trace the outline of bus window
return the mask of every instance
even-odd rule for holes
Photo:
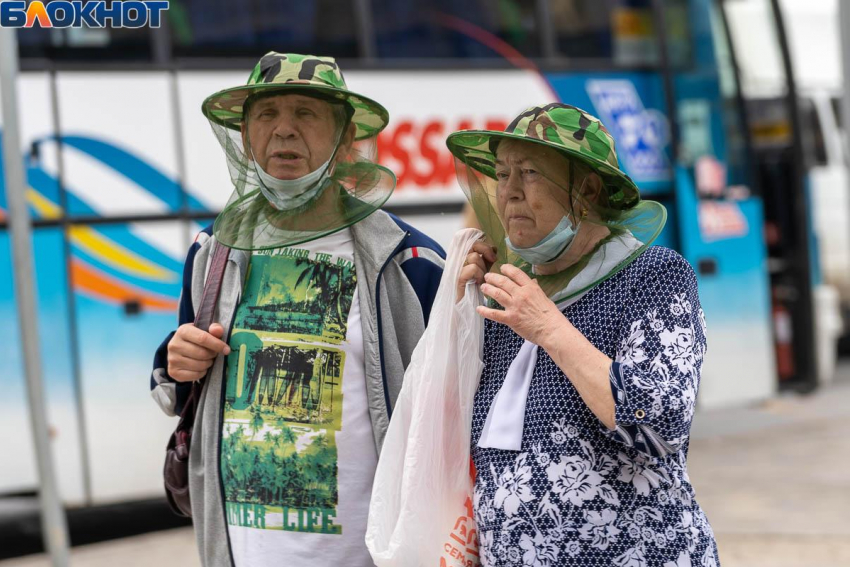
[[[354,5],[352,0],[305,0],[283,4],[274,0],[258,0],[244,3],[227,0],[171,0],[168,14],[174,57],[256,57],[260,54],[271,51],[329,55],[338,58],[355,58],[358,53]]]
[[[525,56],[532,57],[541,55],[535,3],[516,0],[504,0],[497,2],[482,0],[459,2],[452,0],[372,0],[370,13],[375,32],[375,40],[378,58],[496,58],[503,56],[493,42],[494,37],[506,42]]]
[[[551,17],[558,49],[561,54],[569,58],[600,59],[608,60],[613,58],[615,51],[612,29],[612,21],[616,16],[616,10],[612,11],[609,2],[600,2],[596,0],[551,0],[550,5]],[[635,37],[649,37],[649,41],[654,47],[655,43],[652,39],[651,12],[647,2],[646,11],[637,11],[632,26]],[[655,62],[658,53],[651,57]]]
[[[831,97],[830,100],[835,120],[836,125],[840,134],[842,155],[845,164],[850,168],[850,143],[845,132],[843,116],[844,115],[842,98],[838,97]]]
[[[36,26],[30,28],[17,30],[20,55],[23,59],[45,59],[72,62],[95,60],[129,61],[146,62],[152,60],[152,29],[146,26],[141,28],[70,28],[56,28],[46,29]]]
[[[559,55],[569,58],[597,61],[605,66],[628,67],[656,66],[660,63],[657,38],[651,0],[548,0],[553,30]],[[687,4],[686,0],[664,0],[664,15],[671,62],[675,66],[684,66],[690,57]]]
[[[801,131],[805,160],[807,168],[819,166],[826,166],[828,161],[824,136],[820,119],[818,115],[816,107],[812,99],[804,98],[799,101],[799,108],[801,119]]]
[[[752,160],[751,149],[748,145],[748,139],[743,114],[745,110],[740,94],[739,79],[733,59],[732,47],[729,42],[729,27],[722,13],[715,4],[711,9],[710,27],[713,39],[721,95],[726,151],[725,159],[728,169],[728,183],[730,187],[746,187],[746,194],[759,194],[760,188],[756,184]]]
[[[837,126],[842,132],[844,127],[843,120],[843,116],[842,99],[839,97],[831,97],[830,100],[833,110]]]

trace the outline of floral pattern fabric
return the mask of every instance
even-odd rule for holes
[[[473,405],[472,454],[477,473],[473,500],[483,566],[520,566],[717,567],[719,562],[712,529],[696,501],[687,474],[688,439],[706,346],[705,319],[700,306],[695,275],[685,260],[672,250],[651,246],[629,266],[563,310],[566,317],[597,348],[612,359],[611,388],[615,401],[617,430],[609,431],[584,403],[575,388],[544,350],[540,348],[528,396],[521,452],[476,447],[487,413],[523,340],[508,327],[488,320],[485,326],[484,370]]]

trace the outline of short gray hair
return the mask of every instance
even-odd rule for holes
[[[345,129],[349,121],[349,106],[348,102],[340,103],[335,102],[330,104],[334,120],[338,129]]]

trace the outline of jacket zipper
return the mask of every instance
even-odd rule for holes
[[[382,381],[386,406],[389,420],[392,415],[392,409],[389,398],[388,385],[385,369],[382,327],[380,286],[384,270],[401,249],[410,236],[410,232],[406,231],[404,237],[397,246],[383,265],[378,273],[376,284],[376,292],[375,296],[379,350],[379,355]]]

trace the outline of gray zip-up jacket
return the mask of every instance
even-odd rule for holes
[[[375,443],[379,453],[388,425],[394,403],[400,391],[404,374],[414,349],[424,331],[441,276],[445,253],[438,244],[390,214],[379,211],[351,227],[354,241],[354,256],[360,303],[367,395]],[[220,354],[214,362],[204,386],[194,427],[189,466],[193,522],[202,564],[206,567],[233,566],[227,528],[223,488],[220,476],[220,462],[223,386],[226,357]],[[214,237],[208,227],[200,234],[190,251],[184,269],[183,291],[180,303],[180,325],[194,321],[194,306],[199,305],[209,264]],[[226,341],[240,299],[250,256],[245,252],[232,249],[224,275],[215,318],[227,330]],[[189,390],[189,384],[175,382],[167,373],[167,344],[173,336],[172,332],[157,350],[151,381],[151,395],[168,415],[179,415]]]

